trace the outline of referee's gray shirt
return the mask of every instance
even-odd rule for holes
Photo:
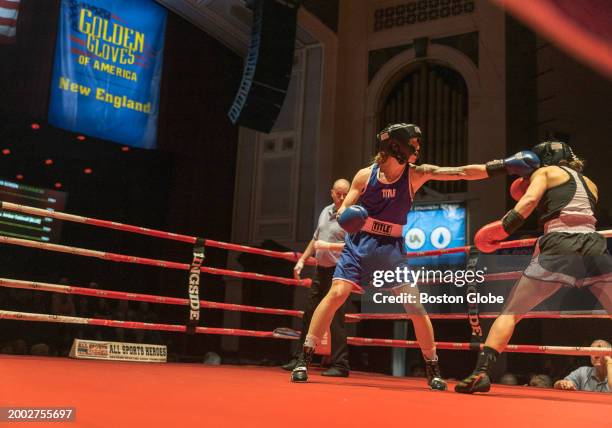
[[[575,385],[577,390],[585,391],[606,392],[611,392],[608,383],[607,378],[601,381],[596,376],[596,370],[594,367],[584,366],[575,370],[565,377],[565,380],[571,380]]]
[[[320,240],[332,243],[344,243],[344,240],[346,232],[340,227],[336,219],[337,211],[334,204],[331,204],[323,209],[319,217],[318,225],[313,237],[314,240]],[[320,267],[332,267],[337,264],[341,251],[321,250],[316,250],[315,258],[316,258]]]

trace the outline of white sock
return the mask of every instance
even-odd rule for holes
[[[313,335],[309,334],[307,334],[307,335],[304,342],[304,346],[307,347],[311,348],[316,349],[316,346],[319,344],[320,340],[319,338]]]

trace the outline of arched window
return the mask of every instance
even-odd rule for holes
[[[460,74],[447,67],[423,61],[412,65],[407,73],[391,84],[377,115],[377,129],[381,129],[388,124],[400,122],[417,124],[425,134],[419,162],[443,166],[455,166],[464,165],[467,159],[468,99],[466,83]],[[462,180],[450,182],[429,182],[427,186],[441,193],[454,193],[466,191],[466,182]]]

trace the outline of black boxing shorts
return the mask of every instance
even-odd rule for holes
[[[538,239],[533,258],[524,272],[524,276],[541,281],[562,283],[563,285],[580,287],[608,281],[612,285],[612,256],[608,253],[606,238],[598,233],[581,233],[551,232]]]

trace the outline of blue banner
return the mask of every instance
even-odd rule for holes
[[[466,211],[464,206],[457,204],[437,204],[439,205],[414,206],[408,215],[408,221],[403,230],[405,248],[407,252],[435,250],[464,246],[466,242]],[[414,263],[419,265],[446,264],[462,263],[466,255],[462,253],[435,257],[422,257],[413,259]]]
[[[60,128],[140,148],[155,148],[159,103],[159,90],[161,78],[166,17],[166,10],[152,0],[62,0],[51,89],[51,98],[49,110],[49,123]]]

